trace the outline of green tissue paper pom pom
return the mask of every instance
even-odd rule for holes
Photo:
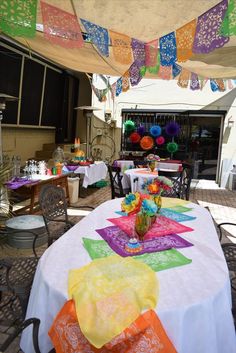
[[[173,153],[177,151],[178,149],[178,144],[174,142],[169,142],[167,145],[167,151],[171,153]]]
[[[131,131],[135,130],[135,124],[132,120],[128,120],[124,123],[125,131],[128,132],[133,132]]]

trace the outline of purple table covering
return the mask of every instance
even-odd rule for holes
[[[5,184],[8,189],[10,189],[14,190],[19,188],[24,185],[28,184],[32,184],[36,183],[41,179],[35,180],[31,180],[24,178],[20,178],[16,177],[11,180],[5,183]]]
[[[141,242],[140,240],[140,244],[142,244],[143,248],[140,252],[134,253],[127,252],[125,249],[125,246],[128,242],[130,238],[126,233],[116,226],[111,226],[104,228],[95,230],[103,238],[116,253],[123,257],[130,256],[141,255],[139,254],[149,253],[166,250],[173,248],[181,248],[193,246],[193,244],[175,234],[165,235],[165,236],[152,239]]]
[[[67,171],[72,171],[72,172],[76,170],[80,165],[66,165],[65,167],[69,170]]]

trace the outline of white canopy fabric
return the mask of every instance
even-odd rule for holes
[[[111,0],[44,0],[48,3],[71,13],[75,11],[78,19],[82,18],[101,26],[114,31],[128,35],[133,38],[145,41],[151,41],[178,29],[220,2],[220,0],[200,0],[189,2],[189,0]],[[109,58],[101,56],[92,44],[86,43],[83,48],[77,49],[67,49],[51,43],[38,31],[36,37],[31,39],[25,38],[17,38],[18,41],[27,47],[58,64],[76,71],[95,73],[117,76],[123,75],[130,65],[123,65],[117,62],[114,58],[111,49]],[[214,51],[208,54],[195,55],[188,61],[181,65],[189,70],[205,77],[218,78],[236,78],[236,37],[231,37],[229,42],[225,46]],[[37,23],[42,23],[40,4],[38,8]],[[84,28],[79,20],[82,30]],[[149,77],[157,77],[149,74]]]

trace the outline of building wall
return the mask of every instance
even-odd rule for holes
[[[2,132],[3,151],[3,155],[6,154],[11,158],[14,155],[19,155],[21,158],[21,164],[24,165],[26,160],[34,157],[37,150],[42,150],[43,144],[50,143],[55,143],[55,129],[41,129],[27,128],[7,127],[3,127]]]

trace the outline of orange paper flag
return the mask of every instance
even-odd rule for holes
[[[196,28],[196,19],[195,19],[180,28],[176,30],[176,34],[177,54],[177,61],[180,62],[184,62],[186,61],[193,55],[192,50],[194,39]]]
[[[115,60],[123,64],[130,64],[133,60],[132,56],[131,43],[131,39],[129,36],[119,33],[110,30],[109,33],[112,45],[113,53]]]
[[[127,328],[119,335],[114,338],[108,343],[101,348],[97,349],[91,345],[82,333],[76,315],[74,300],[69,300],[64,305],[56,317],[48,333],[56,350],[57,353],[74,353],[78,352],[83,353],[134,353],[141,352],[164,353],[177,353],[173,345],[166,334],[162,325],[155,312],[152,310],[147,311],[141,315]]]

